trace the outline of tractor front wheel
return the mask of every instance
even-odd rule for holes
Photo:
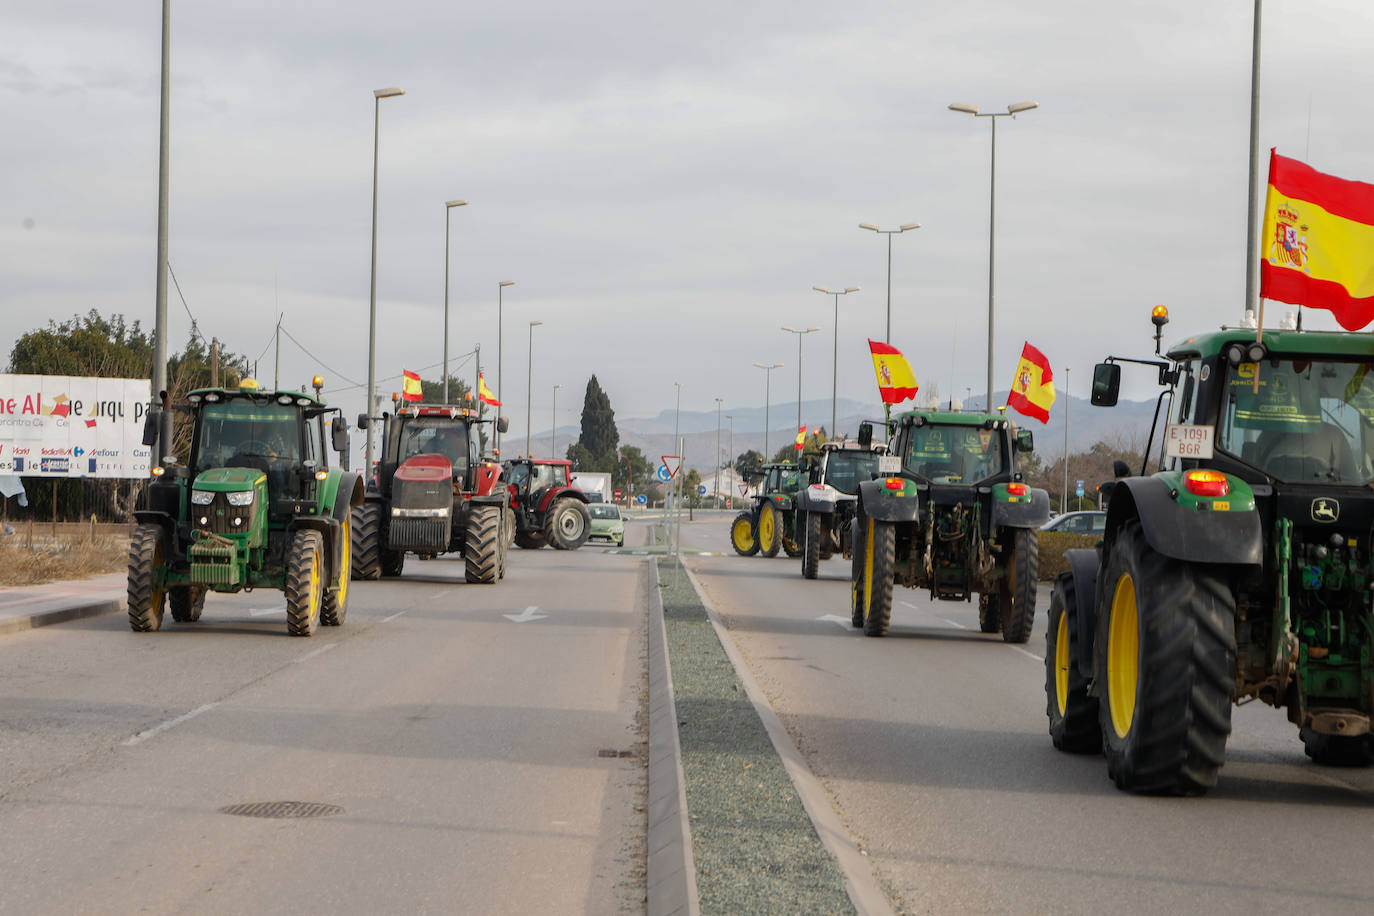
[[[996,633],[1002,631],[1002,621],[1001,604],[998,594],[979,594],[979,617],[980,631],[985,634]]]
[[[557,549],[566,550],[576,550],[585,543],[590,533],[590,515],[586,505],[579,500],[569,497],[564,497],[554,502],[546,515],[544,527],[545,540]]]
[[[1038,531],[1034,529],[1015,529],[1012,534],[1013,553],[1008,563],[1007,577],[1000,595],[1000,611],[1003,638],[1006,643],[1022,644],[1028,641],[1033,627],[1038,580]]]
[[[852,624],[853,628],[862,628],[864,624],[863,579],[864,553],[867,549],[866,530],[866,522],[861,516],[850,521],[851,571],[851,604]]]
[[[769,557],[775,557],[782,546],[779,527],[779,513],[771,501],[765,501],[760,508],[757,524],[757,535],[759,543],[759,550],[762,555]]]
[[[1230,730],[1236,648],[1234,630],[1235,598],[1226,581],[1217,573],[1199,565],[1167,559],[1148,547],[1139,521],[1126,522],[1111,547],[1101,591],[1105,605],[1099,611],[1095,644],[1096,678],[1100,695],[1099,718],[1111,778],[1122,790],[1195,796],[1216,783]]]
[[[730,531],[731,542],[734,549],[740,556],[753,556],[759,552],[759,544],[751,511],[742,511],[733,520]]]
[[[533,532],[517,532],[514,537],[514,544],[524,549],[540,549],[545,546],[547,542],[544,538],[542,531],[537,533]]]
[[[350,513],[351,535],[351,574],[356,578],[362,580],[376,580],[380,574],[380,546],[382,507],[380,503],[372,502],[365,502],[352,508]]]
[[[866,636],[875,637],[885,636],[889,627],[893,594],[893,572],[895,552],[895,529],[893,523],[868,519],[862,568],[862,578],[860,594],[863,605],[863,628]]]
[[[165,590],[158,580],[159,574],[165,563],[166,546],[164,530],[157,524],[140,524],[131,537],[128,562],[127,608],[131,629],[135,632],[149,632],[159,630],[164,616]]]
[[[1300,732],[1306,755],[1319,765],[1339,767],[1367,767],[1374,763],[1374,735],[1368,734],[1356,736],[1320,734],[1304,727]]]
[[[385,578],[393,578],[398,577],[402,574],[406,555],[404,550],[394,550],[385,548],[379,551],[380,561],[380,575]]]
[[[351,515],[341,523],[339,531],[339,543],[341,563],[336,587],[325,591],[322,604],[321,622],[326,626],[340,626],[346,618],[352,563],[352,527]]]
[[[468,517],[464,552],[466,581],[471,583],[494,584],[501,578],[501,565],[503,561],[501,538],[501,510],[499,506],[481,505],[472,507]]]
[[[202,615],[207,588],[202,585],[188,585],[186,586],[175,586],[167,590],[168,604],[174,621],[181,623],[186,623],[198,621]]]
[[[309,637],[315,633],[320,622],[324,582],[323,538],[317,530],[298,530],[295,535],[287,562],[286,585],[285,589],[288,633],[293,636]]]
[[[1049,733],[1056,748],[1071,753],[1098,753],[1101,748],[1101,727],[1099,723],[1098,698],[1088,695],[1089,680],[1078,667],[1077,607],[1076,586],[1071,575],[1060,575],[1054,587],[1049,608],[1045,658],[1047,706]]]
[[[802,515],[803,540],[802,551],[802,574],[805,579],[817,579],[820,558],[821,524],[821,514],[813,512],[807,512]]]

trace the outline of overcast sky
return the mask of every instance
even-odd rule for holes
[[[1033,99],[1041,108],[997,123],[995,386],[1006,388],[1024,339],[1038,346],[1080,397],[1093,361],[1148,351],[1150,306],[1168,304],[1173,338],[1242,317],[1252,8],[1245,0],[1115,0],[693,3],[197,2],[172,3],[170,262],[201,333],[260,363],[259,376],[271,381],[275,320],[315,356],[282,339],[282,385],[325,373],[330,401],[360,411],[367,373],[374,88],[401,86],[407,95],[381,101],[377,375],[386,394],[403,367],[437,378],[442,354],[445,200],[471,201],[451,214],[450,361],[455,371],[477,343],[495,388],[497,282],[506,279],[503,389],[514,436],[524,433],[530,320],[534,320],[534,430],[545,430],[556,383],[561,424],[575,422],[588,376],[595,372],[622,418],[670,410],[680,381],[683,411],[762,405],[765,377],[753,362],[774,362],[772,402],[795,402],[797,339],[779,326],[822,327],[804,339],[803,399],[830,398],[834,300],[811,287],[864,287],[840,301],[838,394],[878,403],[865,338],[884,336],[887,241],[856,224],[923,224],[892,241],[892,342],[907,354],[924,389],[958,397],[985,388],[990,122],[946,110],[961,101],[992,111]],[[154,324],[161,4],[152,0],[8,3],[0,30],[0,358],[20,333],[93,309]],[[1260,143],[1340,176],[1374,182],[1374,5],[1364,0],[1269,0],[1264,9]],[[170,288],[171,347],[179,350],[191,331],[188,311]],[[1306,327],[1336,328],[1326,313],[1307,313]],[[1150,379],[1142,372],[1129,396],[1148,396]]]

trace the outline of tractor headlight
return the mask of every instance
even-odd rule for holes
[[[214,491],[197,490],[193,490],[190,499],[192,504],[197,505],[208,505],[212,503],[214,496]]]
[[[246,491],[230,492],[225,495],[229,505],[239,507],[251,505],[254,498],[254,493],[251,489]]]

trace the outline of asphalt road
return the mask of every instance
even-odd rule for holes
[[[614,913],[643,911],[646,586],[643,559],[587,547],[575,553],[513,550],[507,579],[495,587],[465,584],[461,559],[409,560],[401,580],[355,583],[346,624],[305,639],[288,638],[280,592],[209,597],[201,622],[135,635],[122,615],[106,615],[0,638],[0,912]],[[267,819],[221,813],[225,807],[278,802],[315,803],[340,809],[324,816]]]
[[[1374,838],[1374,771],[1322,768],[1307,761],[1295,729],[1281,712],[1257,703],[1237,709],[1220,784],[1200,799],[1137,797],[1120,792],[1108,781],[1102,756],[1072,756],[1053,750],[1046,729],[1043,654],[1047,591],[1029,644],[1015,647],[978,632],[976,605],[930,601],[923,591],[896,589],[891,634],[881,639],[866,638],[848,624],[849,561],[823,560],[820,580],[802,580],[799,559],[742,558],[732,554],[687,560],[785,725],[898,907],[908,912],[1164,912],[1249,913],[1278,910],[1367,913],[1374,907],[1374,870],[1368,866]],[[684,543],[728,550],[725,522],[699,522],[684,529]]]

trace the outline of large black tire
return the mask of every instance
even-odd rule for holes
[[[759,508],[756,530],[759,546],[759,552],[766,557],[776,557],[782,545],[781,519],[778,510],[771,501],[765,500]]]
[[[392,578],[399,577],[403,571],[406,554],[404,550],[392,550],[384,547],[379,553],[380,563],[379,561],[380,573],[383,578]]]
[[[202,615],[207,589],[202,585],[187,585],[185,586],[175,586],[167,589],[168,606],[174,621],[181,623],[197,622]]]
[[[470,583],[493,584],[500,580],[503,556],[501,530],[501,507],[492,505],[473,506],[468,517],[464,554],[466,581]]]
[[[306,637],[313,636],[320,623],[325,576],[325,559],[323,555],[323,539],[319,531],[298,529],[294,537],[287,560],[285,595],[286,599],[288,633],[292,636]]]
[[[540,549],[547,545],[542,532],[537,533],[531,532],[519,532],[518,530],[514,536],[514,544],[524,549]]]
[[[352,523],[351,516],[341,523],[338,536],[340,541],[342,563],[335,589],[326,587],[322,601],[321,622],[326,626],[339,626],[346,620],[352,561]]]
[[[871,637],[885,637],[889,627],[893,595],[893,572],[895,552],[895,529],[893,523],[868,519],[862,574],[861,597],[863,601],[864,617],[863,627],[865,635]]]
[[[1099,703],[1097,697],[1089,695],[1089,678],[1081,671],[1077,662],[1080,648],[1078,644],[1076,587],[1072,575],[1066,573],[1059,576],[1054,587],[1049,608],[1045,655],[1047,710],[1049,733],[1056,748],[1071,753],[1098,753],[1101,749],[1101,727],[1099,721]]]
[[[351,537],[351,573],[354,578],[362,580],[376,580],[380,574],[382,504],[374,502],[365,502],[351,508],[350,519],[352,528]]]
[[[731,525],[730,534],[732,546],[740,556],[753,556],[759,552],[759,545],[752,512],[748,510],[738,513]]]
[[[860,516],[850,521],[851,567],[851,604],[852,624],[853,628],[862,628],[864,624],[864,610],[862,583],[865,551],[867,546],[866,535],[866,520]]]
[[[135,632],[151,632],[160,629],[164,613],[165,589],[156,582],[156,572],[165,565],[166,546],[163,528],[154,524],[141,524],[134,530],[130,543],[128,563],[127,608],[131,629]]]
[[[813,512],[806,512],[801,514],[801,522],[803,542],[802,549],[802,574],[805,579],[817,579],[820,557],[821,525],[821,514]]]
[[[1319,765],[1342,767],[1367,767],[1374,764],[1374,735],[1369,734],[1353,736],[1319,734],[1304,727],[1300,732],[1306,755]]]
[[[1008,643],[1023,644],[1029,640],[1033,628],[1038,581],[1038,531],[1034,529],[1015,529],[1012,535],[1013,554],[1009,561],[1007,575],[1000,597],[1000,606],[1003,640]]]
[[[1165,558],[1148,547],[1138,520],[1125,523],[1113,543],[1101,585],[1095,647],[1096,674],[1100,700],[1099,717],[1110,776],[1122,790],[1164,794],[1197,795],[1214,785],[1225,758],[1225,744],[1230,732],[1236,649],[1234,632],[1235,598],[1226,580],[1208,568]]]
[[[498,580],[505,578],[507,570],[507,562],[514,535],[515,525],[513,511],[508,507],[502,507],[501,512],[501,534],[499,546],[499,563]]]
[[[980,631],[986,634],[997,633],[1002,630],[1002,618],[1000,597],[996,594],[979,594],[979,619]]]
[[[571,497],[557,499],[550,507],[544,519],[544,539],[558,550],[576,550],[585,543],[590,533],[590,515],[586,505],[579,500]]]
[[[803,546],[800,536],[795,539],[787,534],[786,531],[791,531],[793,526],[787,524],[784,520],[783,529],[783,533],[781,539],[783,550],[789,558],[796,558],[802,555],[803,550]]]

